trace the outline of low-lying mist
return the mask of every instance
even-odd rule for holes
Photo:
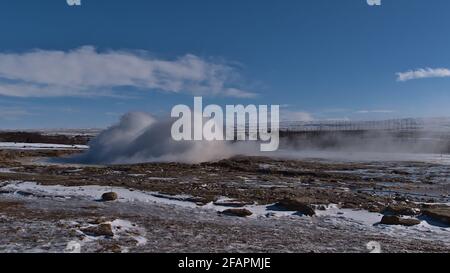
[[[376,160],[414,160],[414,154],[450,154],[450,142],[448,138],[430,132],[420,131],[405,131],[383,130],[293,132],[280,132],[280,151],[268,153],[259,152],[258,142],[252,141],[233,142],[227,141],[174,141],[171,136],[172,119],[163,120],[157,119],[146,113],[137,112],[124,115],[119,123],[107,129],[90,142],[90,148],[86,153],[64,160],[69,163],[96,164],[126,164],[152,162],[166,162],[197,163],[220,160],[239,155],[251,155],[270,156],[280,158],[293,158],[318,157],[325,159],[339,159],[372,160],[371,155],[376,154]]]
[[[327,131],[305,132],[296,132],[282,133],[280,146],[296,150],[321,150],[339,152],[337,151],[354,152],[372,152],[395,153],[430,153],[445,154],[450,152],[450,139],[446,135],[430,132],[409,130],[411,131],[389,130],[357,130],[353,131]]]

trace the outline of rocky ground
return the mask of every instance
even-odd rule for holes
[[[448,252],[450,248],[450,185],[449,180],[450,166],[417,162],[336,162],[316,160],[292,160],[257,157],[238,157],[217,162],[192,165],[171,163],[104,166],[89,166],[56,164],[51,158],[68,156],[80,150],[0,150],[0,252],[52,252],[71,251],[94,252],[333,252],[369,252],[368,244],[378,244],[383,252]],[[109,192],[115,193],[108,196],[102,195]]]

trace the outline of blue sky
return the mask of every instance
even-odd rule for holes
[[[69,7],[64,0],[0,0],[0,128],[15,128],[105,127],[117,121],[121,114],[131,111],[143,111],[166,116],[173,105],[182,103],[191,105],[195,94],[204,96],[205,103],[230,104],[281,104],[284,116],[301,119],[381,119],[399,117],[419,117],[450,116],[450,35],[448,35],[450,2],[446,0],[382,0],[382,6],[372,7],[363,0],[238,0],[153,0],[82,0],[82,7]]]

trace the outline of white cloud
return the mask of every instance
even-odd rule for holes
[[[435,68],[437,69],[429,68],[421,68],[423,69],[413,70],[409,70],[411,71],[397,73],[397,80],[400,81],[407,81],[417,79],[431,78],[435,78],[450,77],[450,70],[445,68]]]
[[[253,98],[257,96],[257,94],[249,92],[234,88],[228,88],[224,93],[223,95],[226,96],[230,97],[243,98]]]
[[[370,113],[377,114],[384,114],[393,113],[396,111],[392,110],[360,110],[355,112],[358,114],[372,114]]]
[[[20,97],[88,96],[109,95],[114,89],[120,87],[130,87],[142,90],[157,90],[174,93],[184,92],[200,95],[210,95],[240,97],[251,97],[255,94],[240,88],[238,82],[239,76],[234,68],[225,64],[206,60],[194,55],[189,54],[173,60],[164,60],[150,57],[147,52],[110,51],[100,52],[90,45],[69,51],[57,51],[37,50],[21,54],[9,53],[0,53],[0,95]]]
[[[340,118],[330,118],[324,119],[324,121],[333,122],[344,122],[351,121],[351,119],[347,117],[342,117]]]

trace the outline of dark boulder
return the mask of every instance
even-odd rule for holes
[[[398,205],[391,205],[386,208],[383,212],[385,214],[399,215],[414,216],[420,214],[420,209],[412,207],[406,206],[407,205],[402,205],[396,204]]]
[[[118,194],[114,192],[107,192],[109,193],[104,193],[102,196],[102,201],[114,201],[118,199]]]
[[[251,216],[253,213],[250,211],[246,209],[228,209],[219,213],[225,215],[229,216],[246,217]]]
[[[441,222],[445,224],[450,225],[450,207],[437,207],[433,208],[423,209],[423,215],[427,216],[433,219],[434,220]]]
[[[412,226],[420,224],[420,220],[409,218],[402,218],[398,216],[384,216],[381,221],[380,224],[389,225],[397,225],[408,226]]]
[[[315,215],[315,211],[311,204],[305,200],[287,198],[282,200],[277,203],[277,206],[283,209],[291,211],[296,211],[304,215],[310,216],[314,216]]]

